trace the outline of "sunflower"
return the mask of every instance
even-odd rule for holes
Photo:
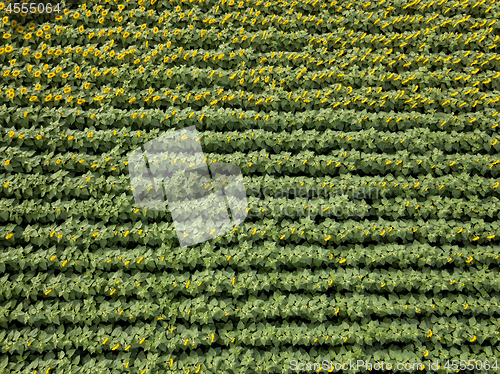
[[[40,31],[37,31],[36,36],[41,37],[43,35],[43,31],[42,30],[38,30]]]
[[[25,40],[29,40],[32,36],[31,33],[27,33],[24,37]]]

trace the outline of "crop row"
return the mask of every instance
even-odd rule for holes
[[[456,132],[434,131],[419,127],[398,131],[375,131],[374,129],[357,131],[315,130],[298,130],[275,132],[259,130],[228,131],[224,132],[204,131],[201,136],[200,142],[204,151],[219,153],[248,152],[264,149],[271,153],[290,152],[309,150],[319,154],[324,154],[336,149],[358,150],[391,154],[404,149],[413,154],[421,154],[434,150],[445,152],[482,153],[500,150],[500,143],[497,139],[497,134],[490,135],[484,131]],[[60,125],[54,124],[48,128],[33,127],[14,131],[11,127],[2,129],[5,134],[2,141],[5,146],[19,149],[28,148],[72,151],[88,149],[96,153],[103,153],[110,150],[121,151],[130,150],[139,144],[143,144],[160,136],[160,131],[156,129],[134,133],[131,127],[105,130],[83,131],[77,129],[64,131]],[[44,142],[37,142],[37,135],[42,135]],[[400,122],[401,116],[393,121]],[[303,140],[299,143],[295,142],[298,138]],[[389,122],[393,120],[389,117]]]
[[[276,68],[262,65],[253,69],[246,68],[238,71],[217,68],[199,69],[184,68],[171,70],[158,68],[152,73],[140,67],[128,77],[135,82],[144,74],[144,80],[133,87],[128,87],[126,77],[121,78],[122,85],[116,83],[117,68],[111,71],[109,78],[91,78],[95,74],[100,77],[103,73],[95,72],[95,68],[85,74],[84,79],[61,79],[64,74],[68,78],[67,72],[52,80],[56,74],[52,71],[45,73],[47,77],[43,82],[35,78],[32,87],[25,87],[22,92],[6,85],[1,88],[8,95],[2,95],[2,102],[33,102],[68,101],[71,96],[77,100],[91,96],[95,105],[112,101],[124,105],[131,104],[133,97],[142,101],[158,104],[164,102],[174,103],[173,97],[177,96],[179,102],[200,106],[217,98],[213,92],[199,92],[200,87],[211,87],[220,93],[226,89],[225,95],[234,99],[233,105],[241,105],[252,100],[248,92],[259,94],[264,90],[271,91],[277,88],[273,94],[267,93],[270,98],[297,103],[297,93],[301,103],[305,100],[326,106],[341,102],[344,96],[352,100],[358,98],[363,103],[369,100],[384,100],[390,96],[389,102],[398,99],[403,108],[413,100],[412,93],[422,87],[415,97],[435,102],[434,108],[442,108],[446,100],[454,101],[456,94],[463,101],[470,101],[474,107],[479,103],[480,107],[498,101],[483,91],[499,88],[499,74],[489,72],[477,75],[479,69],[473,67],[452,71],[448,69],[437,70],[429,74],[426,65],[417,70],[399,73],[392,71],[375,73],[377,69],[370,68],[361,73],[358,65],[345,70],[330,69],[327,65],[324,70],[310,71],[303,67],[291,68]],[[23,73],[40,77],[41,72],[30,65],[25,68],[31,73]],[[52,97],[38,96],[50,87]],[[3,75],[8,77],[13,70],[7,68]],[[168,96],[175,88],[184,89]],[[41,65],[34,67],[38,69],[47,70],[48,64],[43,69]],[[108,84],[118,86],[112,92]],[[169,82],[160,86],[155,81]],[[361,86],[374,86],[365,91]],[[251,105],[259,105],[257,97]],[[75,77],[82,77],[82,73],[76,73]],[[187,97],[187,93],[191,93],[192,101]],[[428,85],[435,86],[426,92]],[[55,88],[53,82],[61,82]],[[22,71],[14,70],[19,75]],[[440,92],[447,87],[448,91]]]
[[[385,106],[383,113],[386,121],[391,119],[391,114],[397,115],[393,111],[427,111],[439,113],[439,117],[448,117],[455,110],[466,108],[473,111],[478,104],[478,109],[483,110],[488,117],[497,113],[495,103],[499,100],[499,96],[494,98],[484,93],[475,99],[471,97],[453,97],[460,92],[454,89],[448,91],[448,95],[436,93],[429,96],[420,94],[405,98],[397,97],[404,93],[404,89],[382,92],[382,87],[368,96],[365,91],[359,90],[349,95],[336,94],[330,97],[302,97],[309,91],[289,92],[281,90],[258,92],[228,89],[222,97],[208,91],[190,91],[178,92],[182,97],[169,90],[165,94],[152,89],[135,92],[128,90],[129,95],[97,92],[96,89],[88,94],[83,90],[76,93],[63,94],[63,89],[58,93],[40,96],[37,90],[33,96],[28,95],[24,96],[19,92],[19,97],[15,99],[15,91],[9,91],[10,98],[5,101],[22,106],[27,105],[34,101],[44,102],[48,108],[58,108],[66,101],[70,102],[74,101],[73,106],[79,106],[87,102],[101,111],[107,105],[128,107],[136,112],[146,104],[149,109],[159,109],[172,104],[179,105],[179,110],[187,112],[187,115],[175,117],[175,113],[155,119],[158,122],[164,122],[168,125],[180,121],[194,124],[204,120],[210,125],[213,121],[201,109],[205,107],[220,110],[224,108],[230,110],[235,120],[245,118],[242,123],[255,125],[262,114],[280,110],[290,111],[294,109],[300,112],[311,111],[325,112],[329,108],[334,109],[340,106],[346,109],[365,112],[364,121],[373,116],[372,111]],[[276,128],[276,116],[264,115],[261,121],[266,122],[271,118],[268,128]],[[319,94],[319,87],[330,88],[326,93],[333,92],[338,85],[324,86],[312,87]],[[498,123],[491,117],[491,126],[487,123],[480,126],[481,131]],[[446,129],[460,130],[459,126],[469,126],[459,122],[454,127],[451,123]],[[443,129],[438,123],[434,123],[435,128]],[[478,120],[469,115],[469,121]],[[205,94],[212,94],[212,98],[207,98]],[[30,113],[26,111],[21,114],[26,116]],[[220,88],[218,92],[222,93],[224,89]],[[334,116],[330,115],[329,123]],[[473,91],[471,86],[467,92]]]
[[[434,177],[430,175],[418,177],[370,176],[343,175],[335,177],[314,178],[305,176],[289,177],[263,178],[252,176],[244,177],[243,182],[247,191],[247,195],[262,198],[266,196],[282,197],[286,196],[295,197],[335,196],[344,195],[354,199],[361,195],[363,199],[402,197],[409,199],[420,199],[425,196],[439,196],[443,198],[466,198],[472,201],[478,197],[499,197],[498,181],[476,175],[462,174]],[[31,174],[7,176],[2,181],[3,187],[0,191],[2,197],[19,199],[24,198],[30,199],[44,198],[64,201],[68,199],[83,200],[87,201],[95,196],[107,196],[111,193],[118,196],[116,202],[120,204],[128,200],[131,195],[128,175],[110,176],[96,176],[90,173],[79,176],[70,176],[69,171],[60,170],[51,174]],[[140,210],[136,215],[137,219],[142,218],[154,218],[159,216],[161,212]],[[64,211],[59,212],[55,211],[54,218],[58,214],[63,215]]]
[[[278,67],[269,64],[257,65],[254,69],[247,66],[229,69],[218,66],[198,68],[189,67],[171,68],[147,64],[133,69],[123,62],[120,71],[116,68],[103,70],[77,65],[52,69],[42,64],[19,66],[18,62],[12,60],[21,70],[9,67],[3,73],[5,82],[1,89],[3,102],[38,101],[50,106],[54,102],[64,102],[73,105],[84,98],[100,98],[88,102],[96,106],[110,101],[134,108],[133,97],[150,105],[165,102],[175,104],[182,103],[200,107],[217,99],[223,104],[222,97],[230,98],[224,103],[246,107],[258,107],[258,96],[267,90],[274,102],[278,99],[297,104],[296,98],[299,94],[300,103],[313,101],[319,106],[330,106],[336,102],[343,102],[342,97],[363,101],[385,99],[390,96],[389,101],[399,100],[400,109],[424,99],[435,101],[434,107],[442,109],[446,100],[452,101],[458,98],[468,101],[479,108],[499,101],[494,96],[497,92],[499,74],[491,70],[482,72],[475,66],[464,68],[434,67],[431,73],[425,64],[429,59],[421,56],[416,59],[424,64],[414,71],[401,71],[402,66],[396,65],[387,70],[380,70],[371,64],[366,70],[359,64],[346,69],[337,70],[342,61],[337,61],[335,70],[329,65],[337,59],[323,60],[313,64],[323,65],[319,69],[307,71],[303,64],[296,67]],[[392,63],[410,65],[411,61],[401,61],[402,55]],[[25,88],[18,86],[20,74],[25,78]],[[38,96],[49,88],[53,97]],[[496,53],[483,63],[495,62]],[[212,91],[200,91],[201,87],[212,87]],[[252,92],[256,95],[254,101],[247,92]],[[141,59],[136,59],[131,65],[137,65]],[[357,59],[357,55],[348,60]]]
[[[374,269],[369,272],[363,269],[346,269],[341,268],[288,271],[284,270],[277,272],[271,270],[265,273],[252,270],[241,273],[232,270],[207,270],[190,272],[169,272],[160,276],[147,272],[137,272],[125,279],[123,271],[107,273],[107,278],[98,276],[90,270],[86,270],[80,274],[70,273],[54,273],[50,271],[40,273],[30,272],[15,275],[5,274],[1,279],[3,287],[0,291],[0,297],[3,301],[15,298],[47,297],[52,300],[63,298],[68,301],[94,295],[115,299],[124,296],[128,298],[150,299],[160,297],[166,293],[171,293],[175,296],[207,294],[212,295],[227,294],[237,296],[249,293],[267,292],[279,290],[283,292],[298,291],[322,294],[334,291],[355,292],[364,292],[380,294],[407,292],[432,292],[436,294],[444,292],[479,292],[486,295],[500,291],[500,283],[494,272],[476,268],[472,264],[466,269],[456,268],[451,272],[447,270],[429,270],[424,272],[411,269],[397,270]],[[467,261],[472,262],[474,258],[470,257]]]
[[[446,154],[438,149],[424,156],[411,154],[406,150],[386,155],[370,152],[362,152],[355,150],[333,150],[327,155],[317,155],[304,151],[292,155],[288,152],[283,152],[279,154],[266,154],[265,151],[227,154],[205,153],[206,157],[205,162],[229,162],[239,166],[243,174],[259,173],[278,176],[290,174],[314,176],[314,177],[335,176],[350,173],[361,175],[384,175],[393,174],[397,176],[406,175],[413,173],[423,173],[435,176],[440,176],[444,174],[458,173],[496,177],[500,168],[500,160],[480,154]],[[118,150],[105,153],[97,156],[79,152],[77,154],[52,152],[47,155],[34,155],[35,151],[23,152],[16,148],[9,148],[9,155],[4,155],[0,165],[0,169],[5,172],[28,173],[43,173],[61,171],[75,171],[82,174],[95,171],[94,177],[110,174],[128,173],[128,159],[116,154]],[[174,160],[165,160],[166,165],[173,164]]]
[[[353,21],[354,10],[338,8],[336,13],[333,9],[314,9],[313,14],[309,12],[300,13],[298,9],[291,6],[288,12],[270,6],[254,12],[253,6],[248,4],[235,10],[227,9],[218,12],[219,8],[209,10],[193,5],[186,14],[180,8],[160,14],[153,9],[148,12],[142,12],[135,9],[130,12],[116,12],[111,14],[108,9],[101,9],[97,12],[77,10],[63,13],[55,18],[66,25],[77,26],[80,18],[86,19],[85,26],[94,31],[104,26],[113,27],[123,26],[123,37],[118,30],[114,37],[121,39],[148,39],[158,40],[158,36],[166,34],[165,30],[176,28],[187,29],[189,25],[200,29],[214,24],[217,29],[242,27],[255,31],[269,30],[286,31],[305,31],[310,34],[325,32],[335,30],[337,25],[354,27],[358,32],[387,32],[412,29],[438,28],[441,33],[452,31],[462,32],[467,29],[485,26],[478,26],[484,20],[491,21],[498,17],[498,5],[489,6],[483,3],[482,6],[486,8],[481,11],[481,7],[475,9],[471,8],[468,17],[463,16],[462,9],[454,9],[450,6],[445,13],[424,11],[397,13],[388,14],[395,8],[366,9],[362,8],[357,11],[357,17],[363,18],[365,22]],[[63,37],[70,38],[69,32],[60,27],[53,39],[57,42]],[[49,30],[40,28],[36,31],[43,31],[37,37],[42,39]],[[69,30],[76,31],[79,27],[70,27]],[[143,23],[146,27],[140,28],[138,23]],[[102,36],[95,32],[97,40]],[[33,32],[37,26],[33,24]],[[200,38],[193,38],[195,42]],[[273,12],[278,11],[278,16]]]
[[[162,243],[156,247],[144,247],[139,245],[132,250],[126,247],[108,248],[91,251],[74,246],[66,246],[59,244],[46,248],[31,245],[19,246],[6,246],[6,251],[0,255],[0,269],[10,274],[20,271],[37,270],[64,271],[68,269],[81,273],[82,269],[98,271],[121,271],[127,274],[136,270],[163,271],[180,271],[202,267],[211,270],[228,266],[239,271],[258,268],[273,269],[286,268],[290,269],[307,267],[313,269],[325,266],[333,268],[348,267],[362,267],[369,269],[387,266],[402,269],[408,268],[419,269],[429,267],[445,269],[450,267],[463,268],[473,265],[482,266],[486,269],[500,264],[499,245],[487,245],[479,246],[472,244],[457,246],[443,245],[435,246],[417,241],[406,244],[371,244],[367,245],[355,244],[347,244],[331,248],[304,242],[299,244],[279,243],[263,239],[252,243],[245,241],[235,244],[229,248],[216,242],[211,245],[183,249]]]
[[[9,372],[17,372],[25,374],[31,374],[37,369],[44,373],[51,370],[79,374],[87,373],[87,368],[91,366],[93,371],[115,374],[123,373],[124,369],[133,374],[143,374],[147,372],[162,373],[175,373],[220,372],[231,374],[252,373],[259,372],[288,373],[293,365],[301,364],[304,369],[309,362],[308,369],[319,368],[327,369],[325,360],[329,362],[345,364],[345,371],[351,366],[355,372],[357,360],[363,361],[358,370],[366,370],[366,362],[373,364],[383,362],[392,364],[392,368],[396,368],[396,363],[408,364],[407,368],[419,370],[414,364],[422,362],[424,366],[420,369],[429,368],[429,363],[439,361],[441,365],[438,373],[446,373],[444,360],[456,359],[464,355],[481,368],[487,360],[490,371],[499,362],[494,360],[500,353],[498,348],[477,344],[449,349],[447,346],[413,343],[385,348],[378,346],[362,346],[346,344],[338,349],[317,347],[311,350],[303,347],[278,347],[250,348],[233,345],[229,347],[212,347],[205,352],[190,350],[179,356],[172,356],[150,352],[127,352],[117,351],[108,356],[98,356],[77,350],[62,351],[57,355],[53,352],[48,352],[42,360],[38,354],[28,354],[30,353],[5,355],[0,364],[0,368],[8,368]],[[330,372],[336,372],[329,366]]]
[[[50,333],[37,329],[10,330],[8,335],[0,340],[4,354],[7,346],[14,351],[40,353],[48,351],[66,349],[80,349],[92,353],[105,353],[113,349],[125,352],[129,349],[140,349],[145,351],[171,353],[181,350],[189,343],[191,349],[216,344],[228,347],[232,344],[252,346],[287,345],[328,346],[333,347],[348,344],[363,345],[418,342],[424,346],[426,340],[436,344],[439,340],[440,346],[468,345],[470,341],[495,345],[498,341],[499,322],[491,319],[469,318],[422,317],[418,320],[403,318],[392,322],[388,319],[383,321],[342,322],[336,321],[305,323],[288,322],[278,323],[245,323],[241,321],[235,327],[232,320],[225,323],[216,323],[217,326],[191,324],[189,329],[159,322],[155,323],[123,327],[99,323],[100,318],[95,318],[91,327],[86,329],[79,327],[65,329],[62,324],[57,331]]]
[[[355,200],[351,200],[345,191],[337,190],[335,194],[326,189],[315,191],[316,196],[300,196],[303,191],[286,191],[261,199],[249,197],[247,218],[270,218],[278,221],[285,218],[298,219],[305,216],[318,217],[335,217],[342,220],[354,216],[367,219],[374,218],[394,219],[460,219],[465,222],[475,219],[486,219],[496,217],[500,214],[500,200],[495,197],[459,199],[438,196],[418,197],[406,200],[401,197],[391,198],[379,198],[378,191],[358,191],[357,197],[355,191],[349,191]],[[87,200],[71,200],[48,202],[44,199],[31,199],[18,203],[13,199],[0,199],[0,222],[32,223],[36,222],[43,224],[82,217],[116,224],[125,221],[137,221],[136,204],[132,195],[114,197],[106,194],[97,198],[92,197]],[[169,211],[158,211],[154,218],[170,221],[171,216]],[[366,199],[375,199],[374,204],[367,204]],[[143,212],[139,218],[143,218],[147,212]]]
[[[298,53],[287,49],[264,52],[234,46],[226,46],[216,51],[204,48],[172,47],[169,43],[156,45],[154,51],[142,54],[141,50],[129,45],[122,49],[111,49],[107,46],[87,46],[85,51],[82,47],[69,47],[65,49],[49,48],[44,43],[42,48],[33,51],[28,46],[6,52],[0,50],[0,62],[10,63],[12,56],[23,54],[22,58],[3,68],[4,84],[19,83],[21,78],[27,83],[56,84],[81,81],[85,78],[92,83],[101,83],[121,77],[137,79],[134,75],[143,75],[149,78],[161,77],[166,87],[173,87],[175,83],[183,83],[190,87],[197,85],[190,73],[197,72],[202,82],[229,84],[227,77],[234,75],[239,77],[233,85],[243,77],[248,86],[260,87],[253,80],[264,74],[274,80],[284,78],[288,86],[299,87],[314,76],[324,78],[323,74],[337,71],[332,81],[343,82],[356,72],[359,76],[358,81],[370,83],[385,82],[398,87],[411,76],[432,66],[432,73],[425,77],[415,76],[416,83],[428,82],[459,86],[467,82],[489,80],[480,87],[490,83],[496,88],[494,67],[498,65],[499,58],[494,49],[481,53],[462,50],[447,53],[443,52],[395,50],[396,46],[385,45],[374,52],[373,45],[360,47],[350,50],[336,45],[329,52],[328,47],[315,49],[312,45],[303,46],[307,52]],[[159,82],[150,81],[152,87],[159,88]],[[219,73],[214,76],[210,75],[215,67]],[[176,59],[182,59],[183,65],[177,65]],[[287,35],[289,39],[296,35]],[[346,73],[346,78],[339,74]],[[392,72],[391,78],[386,78]]]
[[[133,325],[138,321],[164,320],[176,324],[180,321],[192,324],[210,324],[221,321],[236,320],[245,323],[254,323],[268,320],[298,318],[312,322],[334,320],[338,317],[340,320],[379,319],[386,317],[432,318],[457,316],[494,316],[498,311],[500,302],[496,297],[480,297],[450,294],[445,297],[429,297],[419,294],[409,294],[404,296],[390,295],[368,295],[355,293],[347,295],[343,293],[315,295],[289,293],[283,294],[277,290],[268,297],[247,295],[244,299],[232,298],[218,298],[206,294],[191,298],[175,299],[168,295],[149,300],[136,300],[121,298],[117,300],[107,300],[101,296],[66,301],[42,300],[36,303],[12,300],[4,302],[0,307],[0,324],[7,328],[17,323],[32,326],[41,326],[73,324],[90,325],[94,323],[117,323],[127,321]]]
[[[498,221],[489,222],[473,219],[469,222],[462,222],[458,220],[430,219],[425,220],[420,217],[417,221],[403,220],[394,221],[385,219],[371,220],[352,219],[341,221],[336,221],[328,216],[319,222],[315,222],[308,213],[303,207],[304,215],[300,221],[277,221],[265,218],[257,222],[245,222],[236,229],[217,239],[227,244],[238,241],[255,241],[262,237],[295,242],[310,241],[325,245],[358,242],[387,242],[400,241],[404,243],[415,240],[444,244],[476,242],[480,244],[496,242],[499,225]],[[4,244],[20,242],[48,246],[60,243],[70,244],[74,242],[87,248],[92,245],[104,247],[109,244],[118,245],[128,245],[132,243],[155,245],[167,240],[173,240],[176,236],[173,224],[169,222],[148,223],[140,221],[124,223],[120,225],[107,225],[104,221],[93,222],[82,218],[75,220],[71,219],[61,223],[44,224],[36,223],[26,226],[13,223],[0,227],[0,236]],[[210,232],[213,227],[202,227],[202,231]]]
[[[251,131],[259,134],[259,130],[272,131],[339,131],[364,131],[368,134],[374,131],[405,131],[417,128],[421,131],[440,131],[444,135],[451,132],[467,132],[482,131],[490,136],[498,134],[497,115],[490,110],[480,111],[474,114],[449,114],[437,113],[429,114],[414,112],[400,112],[399,114],[383,111],[377,113],[349,110],[328,112],[324,110],[310,110],[302,111],[300,116],[293,116],[289,113],[258,111],[251,110],[239,112],[229,109],[205,107],[199,118],[191,108],[172,107],[169,111],[154,109],[142,109],[135,111],[114,109],[108,113],[97,110],[82,111],[72,108],[66,108],[62,111],[45,108],[20,108],[10,114],[7,106],[0,107],[0,111],[5,114],[2,121],[2,141],[8,144],[16,138],[27,138],[25,142],[26,146],[55,150],[56,142],[35,142],[37,136],[52,138],[56,136],[61,138],[73,136],[73,138],[62,144],[63,149],[72,145],[69,141],[73,139],[75,144],[83,146],[83,139],[74,139],[83,130],[87,138],[90,131],[94,132],[97,137],[100,131],[105,131],[110,128],[118,134],[112,136],[135,138],[139,130],[145,135],[159,133],[159,128],[166,129],[196,125],[200,131]],[[63,122],[71,124],[73,128],[69,129],[62,125]]]

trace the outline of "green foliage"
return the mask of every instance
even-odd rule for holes
[[[500,358],[498,313],[500,296],[499,191],[500,9],[498,2],[394,2],[256,1],[116,1],[61,2],[59,13],[15,14],[13,1],[1,3],[0,175],[0,373],[44,374],[57,373],[289,373],[292,359],[301,363],[362,361],[414,363],[440,361],[439,373],[449,372],[445,360],[490,361]],[[148,211],[136,208],[127,163],[130,152],[169,131],[195,125],[209,166],[225,161],[241,167],[248,198],[248,217],[237,229],[212,240],[187,248],[180,248],[169,211]]]

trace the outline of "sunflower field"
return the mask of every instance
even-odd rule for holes
[[[125,0],[48,1],[44,0],[0,0],[0,374],[213,373],[374,372],[365,367],[351,368],[348,362],[424,363],[416,372],[498,372],[500,353],[500,132],[500,0]],[[132,151],[167,132],[196,125],[208,166],[224,162],[240,167],[248,197],[248,217],[241,225],[220,237],[181,249],[169,211],[140,210],[135,204],[127,160]],[[344,370],[324,362],[347,364]]]

